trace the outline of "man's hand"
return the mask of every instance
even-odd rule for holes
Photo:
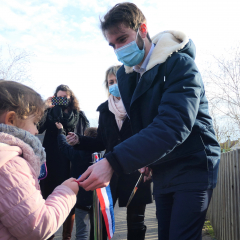
[[[79,144],[79,139],[77,135],[73,132],[69,132],[67,136],[66,137],[66,141],[67,141],[69,145],[73,146],[77,144],[78,142]]]
[[[89,167],[82,175],[77,181],[79,182],[79,186],[83,187],[86,191],[93,190],[97,189],[98,188],[106,187],[109,183],[113,174],[113,170],[106,158],[105,158]]]
[[[152,177],[152,170],[148,167],[144,167],[140,169],[139,168],[139,172],[143,174],[144,176],[144,182],[145,182],[151,179]]]

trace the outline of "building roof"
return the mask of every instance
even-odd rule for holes
[[[240,141],[239,140],[235,140],[231,141],[230,139],[230,147],[228,144],[229,140],[226,141],[222,143],[220,143],[220,147],[224,149],[231,148],[232,149],[235,145],[239,144],[239,147],[237,148],[240,148]]]

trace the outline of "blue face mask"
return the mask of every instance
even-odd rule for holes
[[[120,93],[118,87],[118,85],[116,84],[112,84],[114,85],[109,86],[109,93],[116,97],[120,97]]]
[[[140,50],[136,42],[137,41],[133,41],[128,44],[122,47],[115,50],[115,53],[118,59],[118,61],[122,62],[123,64],[127,66],[132,67],[139,64],[143,59],[145,52],[144,45],[142,50]]]

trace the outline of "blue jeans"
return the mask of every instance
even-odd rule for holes
[[[75,214],[76,232],[76,240],[88,240],[90,239],[91,221],[91,216],[92,212],[91,211],[87,211],[79,208],[75,208]]]
[[[212,194],[212,189],[209,190],[199,191],[179,191],[166,194],[155,193],[155,198],[157,211],[158,223],[158,240],[202,240],[202,228],[204,224],[206,214],[208,206],[210,202]]]

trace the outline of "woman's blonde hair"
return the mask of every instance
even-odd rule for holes
[[[14,111],[20,119],[25,119],[29,116],[32,115],[36,115],[36,117],[40,120],[44,112],[44,103],[41,96],[35,91],[33,89],[22,84],[17,82],[11,81],[0,80],[0,115],[8,111]]]
[[[109,92],[108,80],[108,76],[112,74],[116,76],[117,74],[117,72],[121,66],[122,65],[115,65],[117,66],[112,66],[108,68],[105,74],[104,87],[105,85],[106,90],[107,90],[109,95],[110,95]]]

